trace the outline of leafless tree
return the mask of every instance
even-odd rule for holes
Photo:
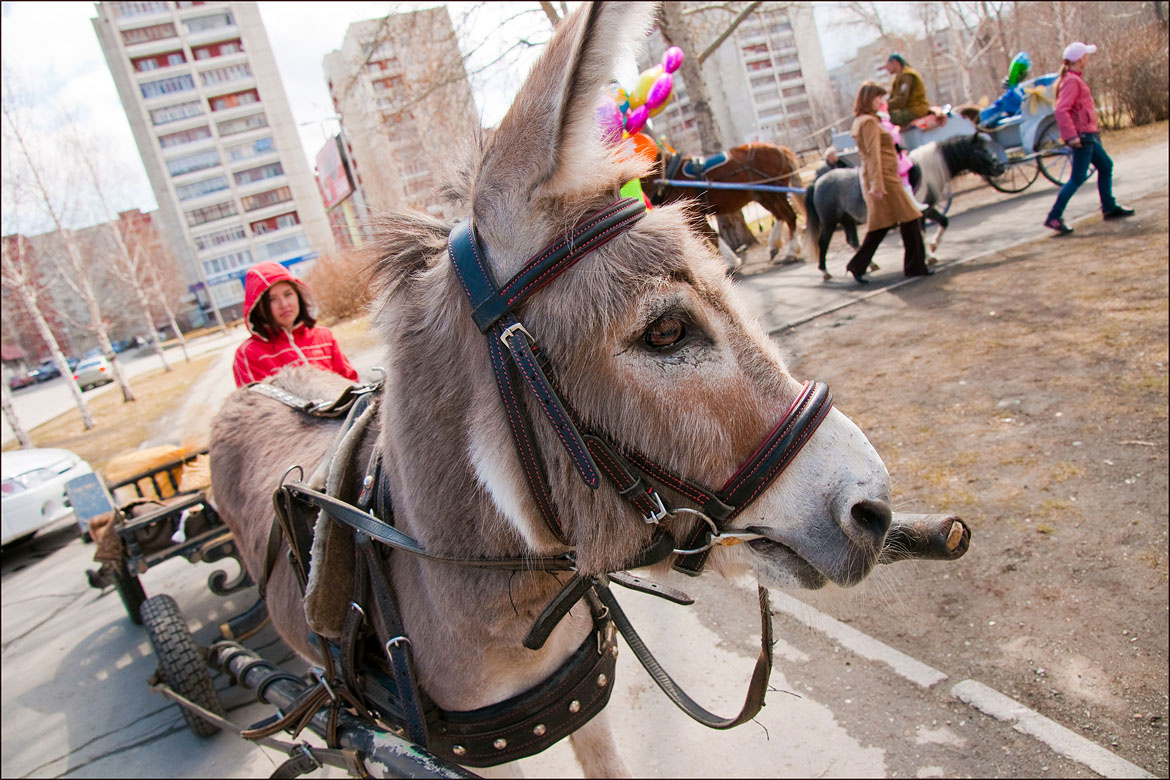
[[[44,293],[42,277],[36,267],[32,252],[24,236],[17,234],[3,241],[0,257],[0,278],[6,291],[19,297],[45,344],[49,346],[54,363],[63,377],[71,376],[71,370],[61,349],[41,310],[41,298]],[[81,415],[82,423],[86,430],[93,428],[96,422],[77,384],[71,381],[67,383]],[[13,414],[8,420],[14,431],[18,428]]]
[[[710,95],[701,66],[735,30],[761,3],[756,1],[745,3],[710,3],[684,8],[683,3],[667,2],[661,6],[658,23],[659,29],[667,45],[677,46],[689,55],[697,51],[697,55],[684,57],[679,73],[686,87],[687,93],[695,118],[702,153],[706,155],[719,153],[724,147],[723,137],[710,103]],[[759,243],[745,223],[742,213],[717,217],[718,230],[725,243],[732,248]],[[699,39],[695,32],[707,32],[707,43],[700,48]]]
[[[15,436],[21,448],[32,448],[34,445],[32,441],[18,419],[7,384],[0,384],[0,401],[5,417]]]
[[[32,195],[54,228],[54,237],[58,246],[53,257],[61,263],[63,271],[59,276],[75,293],[85,308],[91,328],[104,355],[108,356],[114,377],[126,402],[134,401],[134,395],[110,342],[109,335],[109,322],[103,311],[103,306],[89,273],[90,267],[83,256],[81,244],[74,230],[65,226],[61,212],[59,194],[51,192],[43,163],[34,157],[29,145],[29,133],[23,126],[18,115],[20,109],[12,92],[5,91],[2,103],[4,134],[8,142],[15,145],[20,161],[31,185]],[[11,83],[12,75],[5,67],[5,80]]]

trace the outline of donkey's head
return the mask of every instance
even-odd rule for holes
[[[562,273],[525,301],[517,313],[547,359],[556,384],[586,427],[610,440],[618,452],[636,451],[689,481],[718,487],[733,475],[787,413],[802,389],[765,333],[741,308],[717,256],[688,227],[686,211],[678,206],[658,208]],[[390,237],[383,268],[398,281],[382,317],[393,365],[385,437],[411,439],[412,449],[396,466],[408,502],[420,492],[416,479],[458,491],[469,481],[491,519],[472,526],[462,519],[445,534],[416,528],[434,548],[455,548],[470,534],[510,538],[511,546],[542,554],[564,550],[539,515],[511,438],[510,424],[491,370],[484,338],[472,323],[470,306],[442,248],[446,227],[420,219],[397,224],[399,238]],[[622,183],[646,173],[638,162],[623,160],[600,139],[594,110],[622,52],[642,39],[653,21],[653,4],[584,5],[561,23],[501,126],[487,141],[465,184],[484,261],[499,284],[512,277],[533,255],[586,216],[617,200]],[[765,538],[716,551],[712,562],[753,564],[765,584],[817,587],[829,580],[851,585],[866,575],[876,560],[891,519],[889,475],[865,437],[845,416],[833,409],[789,467],[735,517],[732,528],[751,528]],[[523,396],[553,498],[582,571],[597,572],[625,567],[653,530],[605,479],[596,490],[584,485],[553,428],[527,391]],[[424,433],[412,433],[412,414],[454,429],[452,449],[431,457]],[[694,522],[693,514],[662,521],[681,540]],[[694,507],[686,497],[668,489],[663,492],[674,506]],[[452,505],[448,514],[474,515],[475,504]]]

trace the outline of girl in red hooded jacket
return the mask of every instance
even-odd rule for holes
[[[335,338],[327,328],[316,326],[316,308],[308,287],[278,262],[265,262],[253,266],[246,272],[244,318],[250,337],[237,348],[232,372],[238,388],[273,375],[287,365],[310,365],[333,372],[354,381],[358,381],[358,374],[343,354]]]

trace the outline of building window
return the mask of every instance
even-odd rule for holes
[[[235,25],[234,19],[229,11],[220,13],[184,20],[188,33],[192,34],[220,28]]]
[[[236,204],[230,200],[225,202],[185,212],[189,227],[193,227],[202,224],[238,214]]]
[[[229,109],[260,102],[258,91],[257,89],[248,90],[219,96],[209,99],[210,108],[214,112]]]
[[[203,196],[208,194],[225,190],[229,187],[225,176],[217,176],[212,178],[176,187],[176,193],[179,200],[188,200]]]
[[[184,55],[180,50],[166,53],[131,59],[131,64],[137,72],[144,72],[170,66],[182,64],[186,62]]]
[[[272,137],[265,137],[249,143],[229,148],[228,151],[229,160],[233,162],[249,159],[257,156],[275,151]]]
[[[786,88],[782,91],[783,98],[791,98],[805,95],[806,91],[804,85]]]
[[[267,127],[268,124],[264,113],[259,113],[229,120],[225,120],[217,123],[217,129],[220,137],[224,137],[240,133],[259,128]]]
[[[119,18],[127,18],[142,15],[160,13],[169,11],[169,3],[165,2],[118,2],[111,4],[114,6],[115,16]]]
[[[757,111],[758,119],[766,119],[780,115],[780,108],[777,104],[776,106],[760,109]]]
[[[204,234],[194,236],[193,240],[198,250],[203,251],[225,244],[246,239],[247,235],[242,225],[237,224],[232,226]]]
[[[211,132],[208,126],[204,125],[199,127],[159,136],[158,140],[161,148],[168,148],[200,140],[206,139],[211,137]]]
[[[238,186],[242,186],[266,179],[285,175],[280,161],[273,163],[237,172],[234,175],[235,181]]]
[[[210,278],[230,272],[238,268],[251,266],[253,262],[251,252],[247,249],[229,253],[215,258],[202,261],[205,270]]]
[[[192,53],[195,60],[203,60],[243,52],[242,42],[238,39],[234,40],[201,46],[193,47]]]
[[[235,81],[253,77],[249,64],[245,62],[201,72],[200,75],[204,86],[208,86]]]
[[[196,100],[157,109],[150,111],[152,123],[156,126],[204,114],[201,102]]]
[[[754,71],[763,70],[771,67],[772,63],[770,58],[766,58],[760,60],[750,61],[746,63],[746,68],[750,71]]]
[[[206,4],[203,0],[180,0],[176,4],[179,9],[186,9]]]
[[[128,45],[170,38],[177,36],[176,27],[171,23],[131,29],[122,31],[122,36],[125,44]]]
[[[272,190],[241,198],[241,202],[245,211],[252,211],[279,203],[291,200],[291,190],[286,186]]]
[[[303,234],[297,234],[260,246],[256,252],[261,260],[268,260],[296,251],[308,248],[308,244]]]
[[[296,211],[252,222],[249,226],[255,236],[261,235],[281,229],[294,226],[300,224],[298,215]]]
[[[745,55],[766,54],[768,53],[768,49],[767,44],[756,44],[742,47],[742,51]]]
[[[192,90],[196,87],[193,79],[188,73],[184,75],[141,83],[140,88],[143,98],[148,99],[174,93]]]
[[[215,149],[210,149],[181,157],[167,161],[167,168],[171,175],[175,176],[215,167],[220,165],[219,152]]]

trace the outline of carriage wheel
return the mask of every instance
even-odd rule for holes
[[[1058,186],[1063,186],[1070,179],[1072,168],[1072,150],[1062,139],[1055,121],[1049,121],[1042,129],[1038,135],[1035,147],[1037,152],[1060,150],[1060,155],[1045,156],[1038,158],[1041,172],[1049,181]],[[1095,172],[1095,167],[1090,164],[1089,177]]]
[[[224,709],[216,691],[203,654],[189,631],[173,598],[167,595],[158,595],[147,599],[142,606],[141,615],[159,664],[159,675],[174,691],[210,711],[223,715]],[[203,737],[214,735],[220,728],[184,707],[180,707],[187,724],[196,735]]]
[[[1028,188],[1038,177],[1040,167],[1036,158],[1015,162],[1009,157],[1007,169],[1001,176],[987,179],[989,184],[998,191],[1009,193],[1018,193]]]
[[[131,621],[137,625],[141,625],[143,621],[140,610],[146,597],[140,578],[136,575],[131,574],[127,571],[124,562],[116,565],[114,580],[115,587]]]

